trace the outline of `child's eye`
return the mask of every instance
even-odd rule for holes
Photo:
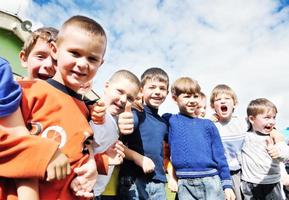
[[[88,59],[89,61],[94,63],[99,61],[99,59],[95,57],[89,57]]]
[[[81,55],[79,53],[75,51],[71,51],[70,53],[71,53],[73,57],[79,57]]]

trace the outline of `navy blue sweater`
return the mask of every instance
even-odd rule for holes
[[[133,162],[125,159],[120,171],[120,176],[144,177],[149,180],[159,181],[162,182],[166,182],[165,171],[163,165],[163,140],[167,137],[168,133],[168,127],[165,121],[158,114],[158,110],[145,106],[143,112],[139,112],[133,109],[134,119],[134,132],[131,134],[122,136],[123,143],[133,150],[149,158],[153,161],[155,165],[155,169],[153,173],[148,174],[144,174],[142,168],[138,166]]]
[[[164,114],[163,117],[169,124],[169,143],[171,155],[171,161],[176,171],[177,178],[196,178],[207,177],[215,175],[219,175],[224,189],[232,187],[230,172],[224,153],[223,145],[222,144],[219,133],[215,125],[209,120],[189,117],[181,114],[171,115],[173,114]]]

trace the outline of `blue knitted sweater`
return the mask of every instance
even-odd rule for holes
[[[232,183],[230,175],[230,171],[225,156],[223,147],[218,130],[211,120],[188,117],[182,114],[164,114],[163,117],[169,124],[169,143],[171,155],[171,161],[176,171],[177,178],[199,178],[219,175],[222,182],[223,189],[232,187]]]

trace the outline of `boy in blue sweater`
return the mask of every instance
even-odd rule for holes
[[[158,108],[164,101],[168,93],[168,89],[169,79],[167,74],[161,68],[150,68],[145,71],[141,77],[141,89],[143,96],[144,108],[142,112],[133,109],[134,121],[134,131],[132,134],[123,136],[123,143],[128,147],[125,151],[125,159],[120,171],[119,192],[119,199],[127,200],[132,199],[166,200],[165,188],[166,178],[165,171],[163,165],[163,142],[168,133],[168,128],[166,123],[158,114]]]
[[[173,99],[179,107],[180,114],[164,114],[163,118],[169,123],[169,142],[171,157],[171,161],[176,173],[178,180],[178,198],[181,200],[192,199],[201,200],[222,200],[225,198],[228,200],[234,200],[235,196],[232,187],[232,183],[230,175],[230,171],[225,157],[223,147],[218,130],[214,124],[209,120],[194,117],[196,108],[197,109],[200,90],[198,82],[188,77],[183,77],[176,80],[171,89]]]

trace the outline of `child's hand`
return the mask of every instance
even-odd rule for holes
[[[172,192],[177,192],[178,190],[178,185],[177,181],[174,177],[170,176],[169,175],[168,183],[168,187],[171,191]]]
[[[288,187],[289,185],[289,175],[287,174],[285,174],[284,177],[281,178],[282,185],[285,185],[283,186]]]
[[[266,141],[267,143],[267,148],[266,148],[268,153],[272,159],[276,159],[280,157],[280,152],[276,145],[274,145],[274,142],[272,138],[270,136],[269,139],[268,137]]]
[[[131,111],[131,106],[132,106],[130,102],[127,102],[125,108],[124,112],[119,115],[118,121],[118,125],[120,133],[127,135],[127,134],[131,134],[133,131],[134,126],[133,121],[133,113]]]
[[[124,144],[120,141],[118,141],[110,147],[109,148],[106,152],[106,153],[108,157],[108,161],[109,165],[118,165],[122,163],[123,161],[124,156],[125,158],[124,149]]]
[[[105,119],[105,111],[106,109],[105,104],[101,99],[99,100],[94,104],[90,107],[91,119],[95,124],[103,124]]]
[[[70,174],[71,172],[69,161],[66,155],[65,155],[59,150],[57,150],[53,156],[47,167],[46,174],[47,172],[47,179],[45,180],[50,181],[55,179],[60,180],[66,178],[66,176]]]
[[[232,189],[230,188],[226,188],[224,191],[225,195],[225,199],[228,200],[235,200],[236,198],[236,197]]]
[[[142,112],[144,108],[143,104],[139,103],[141,102],[135,101],[132,103],[132,107],[136,109],[137,111]]]
[[[70,185],[70,188],[74,191],[76,196],[80,196],[89,198],[93,197],[93,193],[92,191],[94,184],[95,186],[97,176],[98,174],[96,164],[94,159],[95,158],[91,156],[87,162],[88,163],[86,163],[80,167],[74,169],[74,171],[77,175],[72,181]]]
[[[285,142],[285,139],[283,135],[275,129],[274,129],[270,132],[270,136],[273,140],[274,144],[278,143],[279,142]]]
[[[155,165],[153,161],[149,158],[145,156],[143,156],[139,154],[135,159],[135,161],[134,159],[135,163],[143,169],[144,173],[150,173],[154,171]]]

